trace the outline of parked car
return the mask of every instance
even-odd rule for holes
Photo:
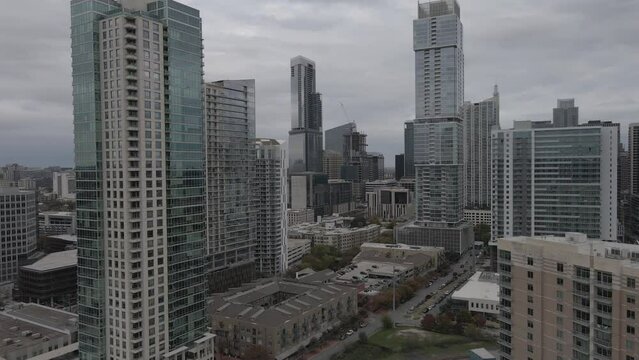
[[[367,326],[369,324],[366,322],[362,322],[359,324],[360,328],[363,328]]]
[[[354,331],[353,330],[349,330],[346,332],[346,336],[350,336],[354,334]]]

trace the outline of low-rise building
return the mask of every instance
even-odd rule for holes
[[[474,244],[474,234],[472,225],[464,222],[451,226],[424,226],[414,221],[396,226],[394,230],[394,237],[398,243],[421,246],[443,247],[448,253],[462,254],[471,249]]]
[[[77,235],[60,234],[62,235],[54,235],[48,236],[43,239],[42,247],[45,252],[50,253],[69,250],[76,249],[77,247]]]
[[[77,250],[69,250],[49,254],[32,264],[23,266],[19,269],[17,286],[13,297],[22,302],[46,304],[65,306],[70,306],[76,304],[77,294]]]
[[[48,211],[38,213],[38,230],[39,236],[61,235],[62,234],[74,235],[76,231],[76,217],[75,212]]]
[[[361,289],[365,295],[373,295],[391,285],[393,280],[401,282],[411,278],[424,275],[431,271],[436,270],[444,256],[444,249],[440,248],[412,246],[397,244],[364,243],[361,247],[360,253],[353,259],[352,264],[338,273],[337,282],[344,283],[363,284]]]
[[[288,239],[287,253],[287,262],[288,260],[287,268],[297,265],[302,259],[305,255],[311,252],[311,239]]]
[[[315,223],[314,210],[310,208],[305,209],[287,209],[288,225],[289,227],[295,225],[305,223]]]
[[[458,290],[453,293],[451,297],[453,301],[458,303],[460,308],[462,307],[473,313],[481,313],[489,317],[496,317],[499,313],[499,275],[495,273],[485,272],[478,271]]]
[[[353,287],[343,285],[310,283],[299,280],[263,279],[222,294],[218,294],[213,297],[210,307],[212,329],[217,337],[216,346],[219,352],[241,358],[245,351],[254,345],[264,346],[277,359],[286,359],[331,329],[339,325],[342,320],[357,314],[357,290]]]
[[[476,226],[481,224],[491,226],[492,222],[492,215],[491,210],[484,210],[464,209],[464,220]]]
[[[366,242],[373,242],[379,238],[381,226],[373,224],[359,228],[341,227],[337,224],[341,222],[332,219],[315,224],[299,224],[289,228],[289,239],[304,239],[311,240],[312,246],[322,245],[334,247],[343,252],[359,246]]]
[[[1,360],[18,360],[29,359],[34,360],[77,359],[78,349],[78,331],[77,326],[78,316],[72,313],[35,304],[15,304],[0,313],[0,356]]]

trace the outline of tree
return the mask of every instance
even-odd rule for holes
[[[436,322],[437,324],[436,329],[438,332],[445,333],[450,333],[452,329],[452,321],[448,315],[446,314],[441,314],[437,316]]]
[[[372,224],[381,225],[381,223],[378,217],[372,217],[369,222]]]
[[[387,330],[390,329],[392,329],[394,326],[393,320],[388,315],[384,315],[382,318],[382,320],[383,328]]]
[[[486,318],[481,314],[476,314],[473,319],[476,326],[480,328],[482,328],[486,326]]]
[[[434,329],[436,325],[436,321],[435,317],[431,314],[426,314],[421,321],[421,325],[424,330],[430,331],[434,330]]]
[[[465,328],[463,332],[464,336],[465,336],[474,340],[481,340],[482,336],[481,332],[478,327],[473,324],[468,324]]]
[[[471,314],[468,310],[464,310],[457,313],[456,320],[458,322],[465,323],[463,324],[469,323],[473,321],[473,318]]]
[[[368,342],[368,338],[367,334],[363,331],[360,331],[358,335],[359,338],[359,342],[363,344],[367,344]]]
[[[261,345],[253,345],[247,349],[241,359],[248,360],[272,360],[273,356],[269,349]]]
[[[480,241],[484,242],[485,246],[490,240],[491,236],[491,229],[489,225],[483,224],[479,224],[475,227],[474,231],[475,235],[475,241]]]

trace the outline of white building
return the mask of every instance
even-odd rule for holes
[[[74,235],[76,232],[76,216],[74,212],[47,211],[38,213],[38,228],[39,236],[44,236],[65,234]]]
[[[381,227],[374,224],[359,228],[349,228],[342,222],[344,218],[329,218],[329,220],[314,224],[309,223],[296,225],[289,228],[289,239],[307,239],[312,241],[312,246],[322,245],[335,247],[342,252],[357,247],[366,242],[373,242],[379,238]]]
[[[461,301],[467,303],[468,310],[473,313],[483,313],[488,315],[495,316],[499,314],[499,278],[498,274],[478,271],[458,290],[454,292],[451,297],[453,301]]]
[[[616,241],[618,229],[617,208],[617,185],[618,131],[617,127],[588,124],[575,127],[549,128],[544,124],[528,121],[517,121],[512,129],[492,131],[492,239],[514,236],[562,235],[569,232],[585,233],[589,238]]]
[[[0,254],[0,286],[13,282],[17,277],[19,266],[19,260],[28,256],[36,250],[37,240],[36,235],[37,229],[36,196],[33,191],[26,191],[15,188],[0,188],[0,245],[1,249]]]
[[[264,276],[274,276],[285,271],[287,267],[287,234],[288,222],[286,213],[287,195],[287,170],[288,162],[286,154],[287,147],[284,141],[271,139],[256,139],[256,148],[255,177],[253,187],[255,195],[255,204],[257,228],[257,242],[255,258],[256,266],[256,271]]]
[[[476,226],[482,224],[490,226],[492,223],[492,214],[491,210],[480,210],[464,209],[464,220]]]
[[[311,239],[287,239],[287,267],[290,268],[290,267],[298,264],[305,255],[311,252]]]
[[[305,223],[314,223],[315,221],[314,210],[310,208],[304,209],[287,209],[288,227],[292,226]]]
[[[71,171],[64,172],[53,172],[53,193],[57,195],[60,199],[75,199],[76,184],[75,177],[75,172]]]

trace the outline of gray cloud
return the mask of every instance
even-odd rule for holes
[[[285,138],[290,127],[288,66],[290,57],[301,54],[316,60],[318,68],[318,88],[324,95],[325,129],[348,121],[339,104],[344,103],[350,118],[369,136],[369,150],[384,152],[388,166],[393,164],[393,155],[403,151],[403,122],[414,116],[413,84],[412,21],[416,12],[416,2],[412,0],[190,0],[185,2],[200,9],[204,25],[205,79],[255,78],[257,83],[258,136]],[[493,84],[498,83],[502,94],[502,127],[509,127],[515,119],[549,119],[557,97],[576,97],[583,119],[606,119],[626,123],[639,121],[639,70],[639,39],[636,35],[639,4],[634,0],[611,0],[602,5],[601,0],[481,0],[461,0],[465,37],[466,99],[472,101],[490,96]],[[0,14],[0,46],[3,50],[0,61],[0,163],[15,162],[37,165],[53,164],[70,165],[73,161],[73,143],[69,25],[69,2],[56,0],[10,2]]]

